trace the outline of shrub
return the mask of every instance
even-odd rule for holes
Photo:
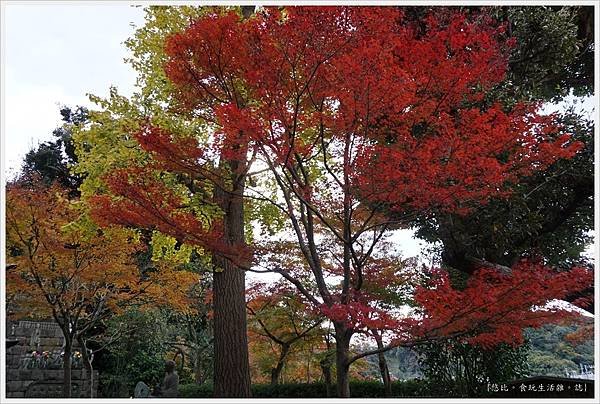
[[[179,398],[213,398],[213,386],[209,384],[201,384],[191,383],[189,384],[185,384],[179,385]]]
[[[324,383],[287,383],[278,385],[262,384],[258,384],[252,385],[252,394],[254,398],[326,398],[326,387]],[[384,392],[383,384],[377,381],[350,381],[351,398],[363,398],[384,397]],[[394,397],[418,397],[424,395],[424,381],[416,379],[405,381],[397,381],[392,383],[392,393]],[[197,384],[185,384],[179,386],[179,398],[208,398],[212,397],[213,391],[212,385],[208,384],[199,385]]]
[[[284,384],[273,385],[267,384],[257,384],[252,386],[252,391],[253,397],[262,398],[319,398],[326,397],[326,387],[324,383],[288,383]]]
[[[392,382],[392,396],[397,397],[426,397],[430,396],[426,388],[427,384],[426,384],[425,380],[419,379],[412,379],[410,380],[402,381],[398,381]]]

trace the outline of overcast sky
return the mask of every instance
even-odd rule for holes
[[[2,37],[5,56],[3,71],[5,82],[4,92],[3,131],[5,138],[5,174],[9,175],[19,168],[25,153],[40,142],[51,139],[53,129],[60,125],[59,105],[90,105],[85,94],[107,95],[110,85],[117,86],[123,95],[132,93],[135,78],[134,71],[122,60],[128,54],[123,43],[133,32],[132,22],[140,26],[143,22],[143,11],[141,7],[134,8],[124,3],[102,4],[68,3],[60,4],[3,4],[4,31]]]

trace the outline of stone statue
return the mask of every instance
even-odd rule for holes
[[[40,326],[39,322],[36,326],[35,330],[32,334],[32,335],[30,339],[30,348],[39,351],[40,345]]]
[[[178,382],[179,380],[177,372],[175,370],[175,362],[171,360],[165,362],[165,376],[160,386],[160,397],[169,398],[174,398],[178,396]]]
[[[161,384],[156,386],[150,395],[150,390],[147,384],[141,381],[137,383],[134,392],[134,398],[176,398],[178,395],[178,386],[179,378],[177,373],[175,370],[175,362],[171,360],[165,361],[165,376]]]
[[[51,358],[48,363],[47,366],[48,369],[62,369],[63,367],[63,360],[61,356],[58,352],[57,353],[56,351],[52,353]]]

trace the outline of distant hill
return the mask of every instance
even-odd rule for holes
[[[529,376],[554,376],[565,377],[567,372],[579,372],[580,365],[594,365],[594,341],[591,337],[578,344],[572,344],[564,337],[578,330],[578,326],[565,326],[547,325],[537,329],[527,329],[525,335],[529,343],[530,349],[528,355]],[[398,348],[385,353],[390,373],[394,379],[404,380],[422,377],[422,373],[418,361],[418,356],[413,350],[406,348]],[[380,378],[377,357],[374,355],[366,358],[369,364],[368,368],[363,374],[376,379]],[[593,325],[593,319],[589,319],[587,325]]]
[[[547,325],[538,329],[532,330],[527,330],[526,335],[530,345],[529,360],[529,371],[531,376],[556,376],[565,377],[568,372],[579,372],[580,365],[594,365],[594,343],[593,338],[587,339],[581,343],[575,344],[570,343],[565,337],[578,330],[576,326],[559,326]],[[593,326],[593,319],[591,319],[589,325]]]

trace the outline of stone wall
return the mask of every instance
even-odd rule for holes
[[[6,375],[6,390],[7,398],[57,398],[62,397],[63,381],[63,369],[8,369]],[[87,372],[83,369],[74,369],[72,372],[72,397],[89,397],[89,391],[90,387]],[[98,375],[98,371],[94,371],[94,385],[97,386]],[[97,388],[95,387],[95,391],[94,396],[96,396]]]
[[[61,330],[55,322],[43,322],[21,321],[17,323],[9,323],[7,329],[7,340],[18,340],[19,344],[6,349],[6,390],[7,398],[35,397],[42,398],[62,397],[63,370],[60,366],[60,360],[42,364],[32,362],[32,352],[47,352],[50,357],[59,358],[64,344],[64,338]],[[72,397],[89,397],[89,373],[79,365],[72,369],[72,382],[73,390]],[[98,372],[94,370],[94,390],[97,391]],[[79,347],[74,347],[75,352]]]

